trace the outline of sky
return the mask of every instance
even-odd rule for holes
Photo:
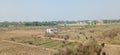
[[[68,20],[72,21],[81,20],[88,20],[105,19],[120,19],[120,0],[0,0],[0,21],[57,21]]]

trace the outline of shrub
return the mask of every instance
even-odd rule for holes
[[[99,47],[94,39],[89,39],[85,41],[85,43],[81,44],[83,43],[78,44],[76,47],[72,48],[67,48],[69,47],[64,48],[64,50],[60,50],[55,54],[58,55],[99,55],[101,52],[101,48]],[[86,43],[87,41],[89,43]],[[94,44],[91,44],[92,43]]]
[[[69,47],[65,47],[64,49],[60,49],[55,53],[53,54],[56,55],[74,55],[73,50]]]
[[[27,43],[31,45],[33,44],[33,41],[27,41],[23,43]]]
[[[119,32],[120,34],[120,29],[118,28],[113,28],[115,29],[108,30],[104,32],[103,31],[103,36],[108,38],[112,38],[116,37]]]
[[[10,38],[11,41],[15,41],[15,39],[14,38]]]
[[[58,35],[54,34],[45,33],[45,37],[51,37],[49,38],[53,37],[56,37]]]

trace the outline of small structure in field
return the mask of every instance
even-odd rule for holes
[[[77,21],[77,24],[82,25],[87,25],[87,23],[83,21],[79,21],[78,23]]]
[[[57,33],[57,28],[48,28],[50,29],[46,29],[46,33],[51,33],[49,34],[56,33]]]

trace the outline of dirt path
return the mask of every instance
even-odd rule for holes
[[[71,42],[78,42],[82,43],[82,41],[78,40],[71,40],[69,39],[67,40],[66,41]],[[64,41],[66,40],[63,39],[57,38],[50,38],[53,40],[57,40]]]
[[[120,48],[120,45],[116,45],[110,44],[105,44],[107,45],[105,46],[116,47]]]
[[[103,47],[103,51],[105,51],[107,55],[120,55],[120,45],[118,45],[106,44],[104,48]]]

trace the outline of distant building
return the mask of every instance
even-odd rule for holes
[[[93,21],[88,21],[88,25],[93,25]]]
[[[83,25],[87,25],[87,23],[82,21],[78,22],[77,24]]]
[[[96,24],[95,21],[89,20],[87,21],[85,21],[87,25],[95,25]]]
[[[8,27],[16,27],[13,25],[8,25]]]
[[[96,25],[103,25],[104,24],[103,20],[97,20],[96,23]]]

